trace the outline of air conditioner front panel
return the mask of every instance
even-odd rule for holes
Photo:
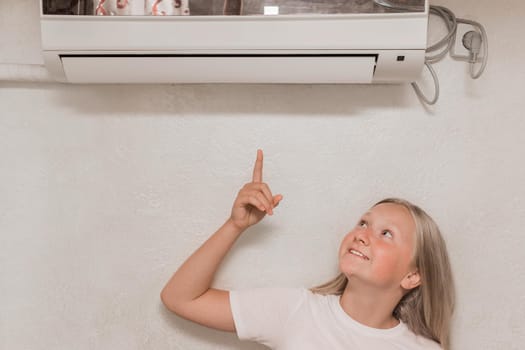
[[[276,55],[247,55],[238,57],[225,55],[221,56],[151,56],[77,56],[70,56],[61,57],[64,71],[68,81],[74,83],[260,83],[372,83],[377,56],[371,55],[358,55],[354,56],[336,55],[292,55],[288,56]]]
[[[102,18],[94,16],[79,16],[82,18],[66,18],[58,16],[44,17],[41,22],[42,30],[42,46],[44,50],[111,50],[115,51],[126,50],[243,50],[336,49],[425,49],[427,33],[426,33],[428,17],[424,14],[400,14],[385,16],[378,15],[368,16],[364,15],[323,18],[312,18],[303,16],[278,18],[160,18],[117,16]]]

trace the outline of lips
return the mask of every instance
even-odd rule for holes
[[[363,259],[366,260],[370,260],[369,257],[364,254],[358,250],[356,249],[350,248],[349,250],[348,248],[348,253]]]

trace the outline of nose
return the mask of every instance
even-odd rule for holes
[[[362,229],[358,229],[355,236],[355,240],[366,246],[370,245],[369,244],[369,233],[367,228],[360,228]]]

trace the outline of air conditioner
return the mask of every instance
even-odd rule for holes
[[[75,83],[390,83],[409,82],[417,79],[424,65],[429,12],[427,0],[404,0],[397,3],[416,3],[418,10],[390,9],[375,3],[384,1],[370,0],[366,12],[352,11],[352,5],[364,7],[368,1],[319,1],[293,0],[288,8],[285,1],[255,0],[243,0],[243,8],[253,8],[252,13],[235,15],[198,14],[186,16],[101,16],[81,14],[59,14],[50,10],[52,2],[68,0],[42,0],[41,35],[44,61],[47,68],[57,81]],[[190,0],[188,4],[207,3],[218,3],[213,0]],[[295,12],[289,8],[303,2],[309,11],[302,8]],[[340,9],[325,10],[330,6],[344,6],[346,13]],[[100,0],[86,0],[92,3]]]

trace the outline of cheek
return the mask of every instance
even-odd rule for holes
[[[410,260],[409,253],[401,250],[384,249],[379,252],[375,256],[375,258],[378,263],[374,265],[374,273],[379,279],[384,280],[389,280],[397,282],[401,279],[408,273],[410,264]]]
[[[385,280],[389,280],[393,278],[398,278],[401,271],[401,264],[402,266],[401,256],[397,252],[387,249],[380,250],[376,250],[374,256],[375,264],[374,262],[373,269],[374,274],[378,279]]]

